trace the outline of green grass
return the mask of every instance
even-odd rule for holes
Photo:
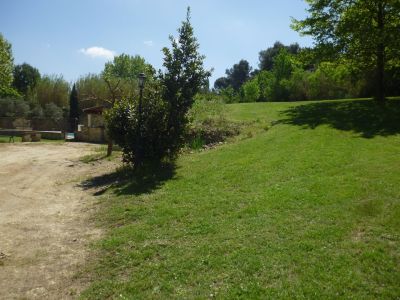
[[[227,109],[230,119],[247,123],[248,132],[236,140],[210,151],[182,155],[174,166],[166,166],[133,175],[121,171],[96,178],[89,182],[95,187],[115,185],[98,198],[102,208],[96,217],[107,232],[95,248],[96,257],[86,271],[92,283],[81,297],[92,299],[116,298],[121,299],[217,298],[222,299],[242,298],[253,299],[331,299],[336,298],[373,299],[397,299],[400,295],[400,101],[390,101],[386,108],[376,106],[371,100],[298,103],[261,103],[228,105]]]
[[[0,143],[9,143],[10,137],[11,136],[8,136],[0,135]],[[14,137],[14,142],[21,142],[21,137]]]
[[[107,145],[100,145],[102,146],[98,146],[93,149],[93,153],[86,155],[80,158],[80,161],[84,163],[91,163],[103,160],[107,160],[110,161],[121,157],[121,149],[116,146],[112,147],[114,148],[112,153],[111,156],[107,156]]]
[[[64,140],[55,140],[41,139],[41,141],[39,142],[32,142],[32,144],[45,143],[63,143],[66,141]],[[10,136],[0,135],[0,143],[9,143],[10,139]],[[17,137],[14,137],[14,143],[18,143],[22,141],[22,139],[23,138],[15,136]]]

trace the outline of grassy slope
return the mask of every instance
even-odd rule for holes
[[[100,198],[104,208],[100,218],[109,231],[99,246],[99,261],[92,266],[91,275],[94,282],[82,296],[89,298],[185,298],[266,298],[396,298],[400,296],[400,154],[400,137],[397,123],[389,123],[375,115],[366,116],[365,111],[373,112],[372,102],[333,102],[310,104],[294,110],[287,110],[294,104],[282,103],[239,104],[228,106],[230,118],[237,120],[252,121],[253,137],[243,139],[210,151],[185,155],[180,158],[174,174],[167,170],[157,178],[145,179],[112,189]],[[399,113],[400,102],[391,102]],[[274,124],[268,131],[262,130],[270,122]],[[392,115],[390,121],[398,121],[398,115]],[[361,114],[355,115],[354,109],[358,109]]]

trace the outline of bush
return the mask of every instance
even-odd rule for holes
[[[159,91],[153,87],[147,87],[144,93],[141,116],[139,119],[139,112],[138,102],[134,102],[130,100],[123,100],[116,103],[114,107],[106,112],[105,117],[108,133],[112,138],[122,149],[124,162],[135,165],[139,157],[140,161],[151,160],[161,160],[172,154],[167,137],[167,124],[168,108],[162,99]]]
[[[4,99],[0,99],[0,117],[26,117],[29,113],[29,105],[25,101],[21,99],[3,98]]]
[[[239,134],[239,126],[236,124],[227,120],[225,116],[224,106],[223,102],[216,100],[206,100],[205,98],[197,98],[192,108],[189,112],[190,123],[186,135],[186,140],[189,147],[196,149],[206,145],[213,144],[224,141],[229,137]]]
[[[63,109],[57,106],[57,105],[53,103],[49,103],[45,105],[44,114],[46,117],[51,119],[55,121],[58,121],[62,119],[64,114]]]
[[[42,107],[38,104],[34,104],[31,110],[30,115],[33,118],[43,118],[44,116],[44,112]]]
[[[261,95],[260,90],[259,84],[257,78],[255,78],[253,79],[248,81],[242,86],[244,95],[243,102],[255,102],[259,100]]]

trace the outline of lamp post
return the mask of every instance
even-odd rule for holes
[[[146,77],[144,73],[140,73],[138,77],[138,80],[140,92],[139,105],[138,109],[139,111],[139,119],[141,118],[142,110],[142,105],[143,91]]]
[[[138,77],[139,88],[140,92],[139,102],[138,109],[138,124],[137,143],[135,157],[135,167],[136,169],[140,163],[141,165],[142,156],[141,133],[142,113],[142,109],[143,91],[146,77],[144,73],[140,73]]]

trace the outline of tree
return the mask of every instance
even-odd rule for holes
[[[102,73],[102,77],[108,88],[109,96],[106,100],[111,108],[113,107],[118,100],[122,100],[124,98],[133,98],[137,90],[137,81],[139,73],[145,73],[149,79],[154,76],[155,71],[151,65],[146,63],[144,58],[138,56],[131,56],[126,54],[122,54],[113,58],[113,62],[107,62]],[[112,140],[109,140],[107,154],[109,157],[112,153],[112,149],[113,145]]]
[[[97,74],[87,74],[87,75],[80,77],[75,84],[78,96],[79,106],[82,109],[89,108],[95,106],[103,106],[108,107],[109,103],[106,99],[110,99],[109,90],[104,80],[101,75]]]
[[[160,73],[158,77],[151,78],[146,84],[143,94],[142,105],[132,99],[126,99],[116,102],[113,108],[107,111],[106,118],[108,133],[123,150],[124,161],[133,164],[136,168],[141,166],[145,161],[158,162],[165,158],[174,158],[183,144],[188,122],[188,112],[194,102],[195,95],[201,91],[207,84],[211,73],[203,68],[204,57],[198,53],[199,45],[193,33],[193,29],[190,22],[190,9],[188,9],[186,19],[178,30],[179,35],[176,39],[171,36],[172,49],[164,48],[164,63],[165,71]]]
[[[154,68],[151,65],[146,63],[145,59],[138,55],[132,56],[126,54],[122,54],[114,57],[113,61],[107,62],[101,75],[107,86],[109,91],[109,98],[107,100],[112,108],[117,100],[126,97],[133,98],[137,92],[137,81],[139,73],[145,73],[149,79],[155,74]]]
[[[39,70],[26,63],[14,66],[13,75],[13,87],[26,98],[28,94],[28,91],[32,91],[37,85],[40,80],[40,74]]]
[[[228,78],[224,77],[221,77],[217,79],[214,84],[214,89],[218,91],[225,89],[230,86],[230,82],[229,82]]]
[[[163,98],[167,101],[169,109],[168,120],[168,141],[171,155],[175,155],[182,145],[184,141],[184,134],[188,122],[187,117],[187,113],[193,104],[195,96],[208,81],[208,79],[211,75],[210,71],[204,69],[203,63],[206,56],[198,54],[199,44],[194,34],[193,28],[190,22],[190,8],[188,8],[186,19],[178,30],[178,36],[176,39],[171,35],[170,39],[173,49],[163,48],[164,57],[164,61],[163,65],[166,69],[164,73],[160,75],[160,79],[161,83],[164,88],[164,94]]]
[[[62,108],[58,107],[56,104],[52,103],[47,103],[45,106],[44,113],[46,117],[52,120],[57,122],[63,118],[63,112]]]
[[[400,29],[400,2],[396,0],[356,0],[352,1],[332,0],[306,0],[309,4],[309,16],[303,20],[293,20],[293,28],[303,34],[314,36],[318,47],[323,54],[333,57],[344,56],[366,71],[374,71],[376,80],[376,99],[382,103],[385,98],[385,69],[399,63],[400,49],[399,33]]]
[[[254,102],[258,101],[261,95],[259,85],[257,78],[255,78],[253,79],[248,81],[242,86],[244,95],[244,102]]]
[[[273,69],[275,57],[279,54],[282,49],[284,49],[289,53],[293,55],[296,55],[300,53],[301,49],[299,45],[300,44],[295,43],[291,44],[292,45],[286,46],[278,41],[274,43],[273,47],[268,48],[265,50],[259,52],[259,66],[260,70],[263,70],[270,71]]]
[[[25,117],[28,115],[29,111],[29,106],[27,102],[21,99],[5,98],[0,98],[0,117]]]
[[[61,108],[65,108],[69,106],[69,97],[70,87],[68,82],[63,79],[62,75],[46,75],[41,78],[36,87],[35,98],[37,99],[32,99],[41,104],[43,108],[46,104],[53,103]]]
[[[238,92],[243,84],[250,78],[250,74],[252,70],[251,66],[247,60],[242,60],[238,63],[233,65],[234,66],[230,69],[226,70],[227,79],[230,84],[236,92]]]
[[[77,90],[75,85],[74,83],[72,90],[70,94],[69,107],[69,115],[70,127],[72,131],[75,131],[76,130],[77,122],[79,118],[79,108],[78,95]]]
[[[5,39],[0,32],[0,96],[7,97],[9,96],[14,97],[19,97],[18,93],[12,88],[13,76],[13,57],[12,53],[11,44]]]

